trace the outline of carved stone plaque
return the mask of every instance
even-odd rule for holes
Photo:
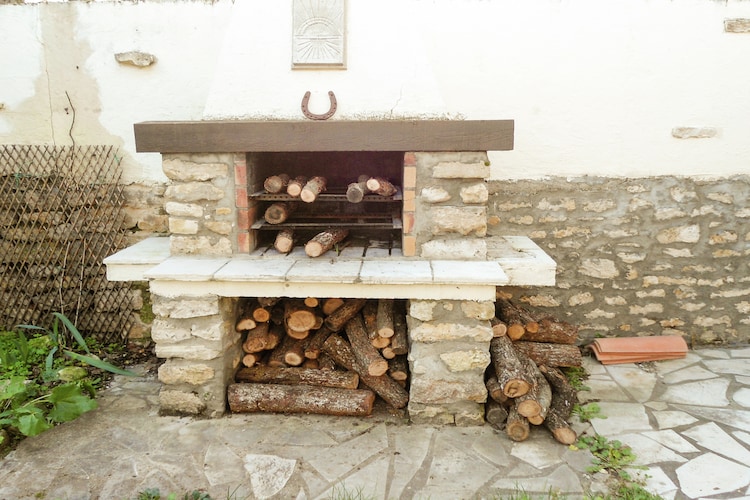
[[[293,0],[293,34],[292,63],[294,68],[345,68],[345,0]]]

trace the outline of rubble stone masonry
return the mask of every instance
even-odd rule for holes
[[[692,345],[749,342],[750,335],[750,176],[738,176],[733,178],[707,179],[664,177],[633,179],[592,178],[552,178],[536,181],[493,181],[488,184],[490,196],[488,235],[528,235],[557,262],[557,287],[503,289],[532,309],[543,311],[580,326],[580,334],[583,341],[599,336],[681,335]]]

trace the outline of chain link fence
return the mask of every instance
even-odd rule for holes
[[[61,147],[45,145],[0,145],[0,329],[13,329],[18,323],[49,327],[53,311],[64,313],[85,335],[107,343],[123,342],[133,322],[133,301],[129,283],[107,282],[103,258],[126,246],[126,236],[123,226],[124,193],[119,181],[121,171],[116,147],[110,146],[87,146]]]

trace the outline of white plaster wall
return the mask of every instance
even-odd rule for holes
[[[229,118],[302,119],[299,104],[306,89],[312,91],[311,109],[318,112],[327,109],[327,90],[335,91],[340,106],[334,119],[431,118],[516,119],[516,146],[513,152],[491,153],[494,178],[538,178],[551,175],[642,176],[668,175],[723,176],[750,173],[750,34],[724,33],[724,18],[750,18],[750,1],[672,0],[413,0],[347,1],[347,70],[291,70],[291,0],[222,0],[212,2],[61,2],[0,6],[0,34],[15,43],[0,43],[0,142],[70,144],[70,112],[65,91],[76,106],[76,125],[71,133],[77,142],[117,143],[124,149],[125,181],[163,181],[158,155],[135,153],[131,124],[147,120],[187,120]],[[114,53],[138,49],[156,55],[157,63],[146,69],[115,63]],[[677,126],[715,127],[718,135],[705,139],[675,139],[670,131]]]

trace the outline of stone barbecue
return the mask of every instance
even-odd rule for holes
[[[135,124],[137,151],[161,153],[163,169],[170,182],[164,194],[164,209],[169,217],[169,236],[146,239],[105,259],[109,280],[149,281],[155,319],[151,330],[157,356],[166,360],[159,370],[161,411],[215,417],[227,411],[227,388],[233,381],[242,357],[241,334],[234,329],[238,300],[250,297],[400,299],[405,305],[409,346],[408,357],[410,374],[408,412],[411,421],[481,426],[487,394],[482,377],[490,361],[489,346],[498,285],[554,285],[556,264],[527,237],[487,237],[487,182],[490,172],[487,151],[501,151],[513,148],[513,121],[492,121],[160,122]],[[351,221],[348,243],[311,259],[299,243],[288,254],[276,251],[272,244],[276,228],[263,227],[263,213],[272,201],[258,194],[267,176],[281,172],[326,176],[333,194],[362,174],[386,177],[398,187],[398,194],[388,201],[385,226],[365,223],[370,208],[358,209]],[[329,208],[343,220],[347,208],[335,203]],[[319,226],[333,224],[326,218]]]

